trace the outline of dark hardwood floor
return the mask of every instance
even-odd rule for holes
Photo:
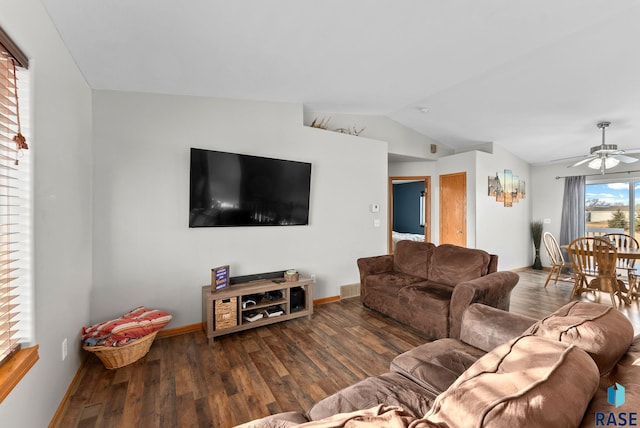
[[[529,269],[517,272],[520,276],[520,281],[512,293],[510,311],[537,318],[542,318],[568,302],[570,297],[573,284],[573,280],[567,274],[559,277],[565,281],[559,281],[555,286],[552,280],[547,287],[543,286],[549,271],[543,271]],[[640,300],[631,300],[631,305],[624,305],[617,308],[633,323],[635,334],[640,334]],[[611,306],[611,300],[608,293],[584,293],[575,300],[589,301]]]
[[[78,374],[78,380],[57,421],[57,427],[228,427],[270,414],[285,411],[306,411],[317,401],[361,379],[388,371],[389,363],[397,355],[430,339],[417,332],[363,307],[357,297],[316,306],[313,319],[302,318],[216,338],[214,345],[208,345],[202,331],[155,340],[148,355],[135,363],[117,370],[106,370],[95,356],[90,355]],[[548,314],[569,301],[571,282],[563,282],[543,288],[547,271],[526,270],[518,272],[521,278],[512,295],[510,311],[539,318]],[[633,322],[636,333],[640,333],[640,313],[638,300],[634,300],[630,306],[621,309]],[[596,296],[589,294],[580,298],[611,305],[608,295]]]

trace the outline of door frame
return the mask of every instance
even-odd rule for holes
[[[424,207],[423,208],[425,212],[425,242],[431,242],[431,176],[390,176],[388,180],[388,253],[391,254],[393,250],[392,234],[393,228],[393,181],[424,181],[425,191],[426,195]]]

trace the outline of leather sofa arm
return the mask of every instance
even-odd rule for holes
[[[383,255],[371,257],[360,258],[356,261],[359,269],[361,286],[364,286],[364,278],[369,275],[379,274],[381,273],[393,271],[393,255]]]
[[[510,296],[512,290],[519,281],[519,277],[516,273],[509,271],[499,271],[468,281],[460,283],[455,286],[451,299],[449,311],[449,337],[459,340],[463,316],[464,313],[471,304],[476,303],[481,303],[489,306],[507,311],[509,310]]]
[[[469,306],[463,315],[460,336],[459,340],[484,351],[489,352],[498,346],[512,339],[521,335],[532,325],[538,321],[534,318],[509,312],[478,303],[474,303]]]

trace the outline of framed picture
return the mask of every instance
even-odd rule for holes
[[[219,267],[211,269],[211,292],[216,291],[227,287],[230,283],[230,276],[229,274],[230,270],[229,265]]]

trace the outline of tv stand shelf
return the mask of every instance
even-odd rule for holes
[[[311,319],[313,312],[313,280],[309,278],[302,278],[297,281],[288,281],[277,283],[270,279],[235,284],[224,289],[212,292],[210,284],[202,287],[202,319],[204,332],[211,345],[215,337],[305,316]],[[268,308],[277,306],[282,310],[282,314],[271,317],[265,316],[254,321],[247,321],[244,316],[257,312],[262,312]],[[291,290],[299,286],[304,292],[303,306],[297,310],[291,306]],[[243,308],[243,301],[255,296],[259,296],[255,304]]]

